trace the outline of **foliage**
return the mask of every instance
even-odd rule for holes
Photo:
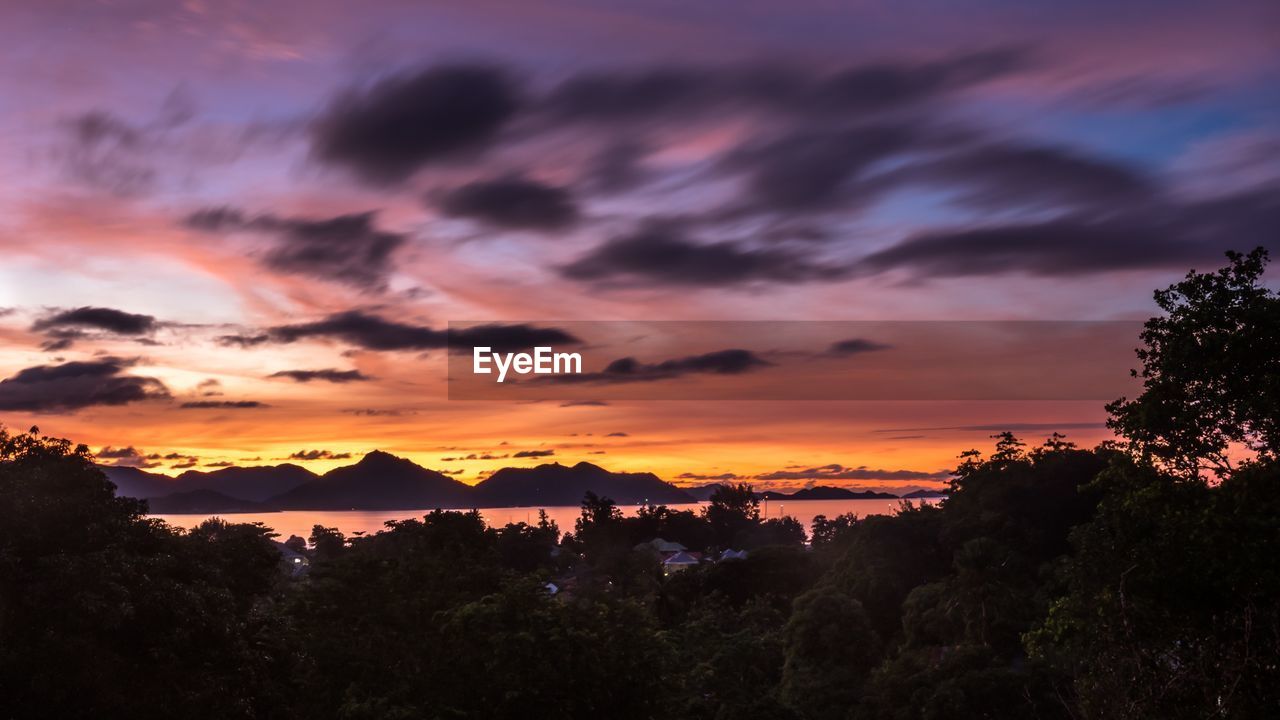
[[[1216,273],[1192,275],[1156,297],[1166,315],[1146,324],[1142,395],[1112,404],[1112,425],[1126,441],[1083,450],[1056,434],[1034,448],[1009,433],[997,434],[992,453],[963,452],[945,503],[902,505],[894,516],[815,518],[810,545],[794,519],[760,519],[757,497],[748,485],[722,486],[701,514],[654,505],[625,518],[611,499],[588,493],[571,535],[546,520],[489,528],[478,514],[439,511],[352,539],[322,525],[285,545],[307,555],[307,572],[285,572],[268,528],[213,519],[186,533],[147,517],[145,503],[118,497],[83,447],[30,433],[0,432],[0,697],[6,718],[273,718],[776,718],[780,720],[1010,718],[1280,718],[1280,482],[1276,295],[1260,286],[1265,255],[1256,251]],[[679,543],[708,561],[664,576],[655,538]],[[749,551],[745,559],[710,560],[729,548]]]
[[[1247,255],[1228,253],[1230,265],[1213,273],[1189,273],[1183,281],[1155,293],[1155,300],[1166,315],[1149,319],[1141,336],[1145,346],[1137,351],[1143,369],[1134,373],[1143,379],[1143,393],[1134,400],[1121,399],[1107,407],[1112,414],[1111,426],[1132,442],[1141,457],[1163,463],[1170,471],[1184,477],[1198,477],[1205,468],[1222,475],[1232,472],[1232,449],[1248,448],[1259,460],[1275,462],[1280,444],[1280,294],[1265,288],[1261,279],[1269,255],[1260,247]]]

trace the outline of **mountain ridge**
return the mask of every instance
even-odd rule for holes
[[[615,472],[586,461],[570,465],[553,462],[530,467],[503,467],[473,486],[385,451],[372,449],[357,461],[319,475],[298,465],[233,466],[212,471],[190,470],[174,478],[132,467],[99,466],[117,486],[117,495],[147,499],[157,513],[234,513],[285,510],[375,510],[578,505],[588,490],[622,505],[692,503],[706,500],[718,485],[683,488],[670,483],[649,472]],[[755,493],[762,500],[898,499],[892,493],[817,485],[791,493],[766,490]],[[920,490],[901,496],[911,498],[946,496],[940,491]]]
[[[572,505],[580,503],[585,492],[591,491],[625,506],[647,502],[661,504],[690,503],[696,499],[681,489],[662,480],[652,473],[636,473],[614,472],[584,461],[571,466],[556,463],[544,464],[531,468],[503,467],[475,486],[477,499],[484,507]]]

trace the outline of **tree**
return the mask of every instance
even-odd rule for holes
[[[347,538],[336,528],[328,528],[318,524],[313,527],[310,537],[310,543],[315,553],[315,558],[319,563],[335,559],[341,555],[345,548]]]
[[[0,691],[6,717],[50,717],[219,718],[288,715],[277,691],[291,654],[280,650],[278,619],[263,611],[279,578],[278,559],[263,527],[210,521],[187,535],[145,515],[145,502],[114,496],[114,487],[94,464],[86,447],[32,433],[11,434],[0,427]]]
[[[786,652],[780,688],[781,698],[807,718],[834,720],[844,718],[857,701],[861,687],[879,657],[879,641],[860,603],[829,584],[814,589],[796,599],[785,630]]]
[[[1149,319],[1141,336],[1146,346],[1136,351],[1143,368],[1132,372],[1143,380],[1143,392],[1133,400],[1122,398],[1110,404],[1109,426],[1128,439],[1142,459],[1155,462],[1184,478],[1199,478],[1205,469],[1223,477],[1234,469],[1233,453],[1248,450],[1258,459],[1275,460],[1280,449],[1280,296],[1263,286],[1261,280],[1269,255],[1260,247],[1247,255],[1228,253],[1229,265],[1213,273],[1189,273],[1181,282],[1155,293],[1155,300],[1166,315]]]
[[[295,535],[291,535],[283,544],[292,551],[300,553],[305,553],[307,549],[307,541],[302,537]]]
[[[709,499],[709,504],[704,510],[704,516],[710,524],[714,541],[721,548],[732,547],[738,535],[759,522],[759,502],[751,486],[747,484],[719,485]]]
[[[1280,500],[1274,491],[1280,481],[1280,298],[1259,284],[1267,254],[1259,249],[1246,256],[1229,253],[1230,265],[1216,273],[1192,274],[1155,297],[1166,315],[1147,322],[1142,351],[1144,391],[1138,398],[1111,403],[1111,426],[1127,438],[1131,456],[1117,456],[1089,487],[1101,498],[1095,517],[1071,532],[1072,552],[1063,567],[1064,593],[1054,601],[1046,620],[1025,639],[1033,656],[1054,665],[1064,678],[1060,693],[1072,695],[1085,717],[1235,718],[1275,716],[1280,709],[1280,561],[1273,544],[1280,535]],[[1253,457],[1233,463],[1232,454],[1248,451]],[[1203,470],[1217,475],[1210,483]]]
[[[811,525],[811,545],[816,550],[827,550],[840,543],[847,540],[858,521],[857,515],[853,513],[845,513],[830,519],[821,514],[815,516]]]
[[[1096,519],[1073,532],[1074,552],[1065,566],[1066,593],[1054,602],[1045,621],[1027,639],[1032,655],[1055,664],[1065,678],[1064,694],[1073,693],[1086,717],[1234,718],[1275,716],[1280,700],[1280,559],[1274,549],[1274,539],[1280,536],[1280,498],[1273,491],[1280,479],[1280,467],[1273,463],[1246,465],[1216,486],[1190,482],[1140,463],[1119,463],[1096,481],[1105,491]]]

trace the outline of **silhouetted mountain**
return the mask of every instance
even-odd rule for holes
[[[187,489],[182,486],[173,478],[132,467],[99,466],[98,467],[116,487],[116,495],[141,499],[166,495]]]
[[[907,499],[932,498],[944,498],[949,496],[948,492],[941,490],[923,489],[909,492],[900,497]]]
[[[828,486],[817,486],[802,489],[790,494],[768,491],[756,494],[759,498],[773,500],[835,500],[858,499],[897,499],[898,496],[890,493],[873,491],[856,491],[844,488]]]
[[[651,473],[616,473],[586,462],[581,462],[571,467],[557,463],[540,465],[533,468],[502,468],[474,487],[478,507],[578,505],[587,491],[593,491],[599,496],[611,498],[620,505],[640,504],[646,502],[657,504],[690,503],[696,501],[689,493],[661,480]]]
[[[149,511],[156,514],[228,514],[270,511],[260,503],[237,499],[216,491],[207,489],[199,489],[190,491],[174,493],[166,496],[148,499]]]
[[[438,472],[423,468],[406,459],[375,450],[367,454],[356,464],[335,469],[318,478],[270,499],[267,504],[278,509],[301,510],[465,508],[474,506],[471,487]]]
[[[189,471],[175,478],[126,467],[102,467],[122,495],[151,499],[154,513],[206,512],[219,513],[262,511],[268,509],[361,510],[578,505],[588,490],[622,505],[705,502],[722,484],[683,488],[666,483],[651,473],[616,473],[586,462],[571,466],[555,463],[529,468],[502,468],[474,487],[399,457],[375,449],[354,465],[337,468],[320,477],[298,465],[226,468],[211,472]],[[820,500],[897,499],[895,494],[818,485],[791,493],[772,491],[757,492],[757,498],[771,500]],[[919,490],[902,496],[910,499],[946,497],[945,491]],[[173,507],[193,507],[197,502],[208,506],[208,510],[167,509]]]
[[[262,502],[319,478],[316,474],[293,463],[273,466],[243,467],[229,467],[209,472],[190,470],[176,477],[182,491],[201,490],[213,490],[232,498]]]
[[[700,486],[688,487],[680,488],[683,490],[697,501],[704,502],[710,499],[711,495],[723,485],[717,483],[713,483]]]
[[[792,493],[785,493],[769,490],[755,492],[756,497],[760,499],[775,500],[835,500],[858,499],[897,499],[897,495],[891,493],[874,491],[858,491],[830,486],[817,486],[810,488],[805,488]],[[707,501],[722,484],[716,483],[683,489],[699,501]]]
[[[98,466],[117,487],[117,495],[138,498],[155,498],[201,490],[212,490],[233,499],[261,502],[318,478],[315,474],[298,465],[284,464],[275,466],[231,467],[210,472],[188,471],[174,478],[129,467]]]

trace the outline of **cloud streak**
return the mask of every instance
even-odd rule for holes
[[[26,368],[0,381],[0,410],[35,412],[67,412],[95,406],[117,406],[150,400],[169,399],[170,393],[162,382],[154,378],[126,375],[125,370],[133,363],[119,358],[104,358],[99,360],[69,362],[59,365],[45,365]]]
[[[316,370],[287,370],[273,373],[267,377],[274,378],[284,378],[293,380],[300,383],[308,383],[314,381],[321,381],[341,384],[353,382],[362,382],[375,379],[357,370],[341,370],[329,368]]]

